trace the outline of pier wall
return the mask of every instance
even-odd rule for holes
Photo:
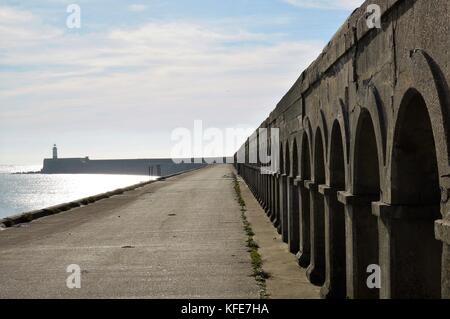
[[[279,156],[279,166],[267,165],[258,161],[250,163],[250,146],[255,138],[260,143],[259,131],[255,132],[240,149],[246,154],[246,162],[236,164],[237,170],[251,188],[293,254],[297,255],[299,266],[307,268],[308,280],[322,288],[321,294],[325,298],[450,298],[450,36],[450,0],[368,0],[352,14],[331,40],[318,58],[301,75],[259,128],[278,128],[280,133],[280,148],[270,150],[271,140],[267,140],[270,154]],[[369,28],[367,21],[367,6],[378,4],[382,10],[381,29]]]
[[[171,159],[122,159],[100,160],[92,160],[88,158],[59,158],[57,159],[44,159],[42,173],[47,174],[112,174],[135,175],[142,175],[165,176],[188,170],[202,167],[207,165],[206,161],[202,160],[198,161],[191,159],[184,160],[183,163],[176,163]]]

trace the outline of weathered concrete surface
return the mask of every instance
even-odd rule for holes
[[[236,201],[229,166],[214,166],[178,176],[70,211],[36,220],[29,224],[0,231],[0,298],[190,298],[259,298],[259,289],[253,277],[250,258],[245,245],[246,237],[243,230],[239,206]],[[77,263],[83,271],[81,289],[67,289],[66,284],[66,266]]]
[[[236,167],[290,246],[290,250],[298,250],[299,264],[307,268],[310,281],[322,286],[321,295],[328,298],[450,298],[450,53],[450,0],[367,0],[353,13],[336,33],[320,55],[300,76],[260,127],[270,129],[279,129],[280,137],[279,149],[263,134],[256,130],[235,156],[244,159]],[[265,167],[271,175],[260,174],[260,167],[267,164],[257,160],[257,143],[269,145],[272,158],[279,156],[278,166]],[[381,271],[380,290],[367,286],[367,268],[379,264]],[[375,4],[381,7],[381,28],[370,28],[367,22],[369,6]]]
[[[320,288],[313,285],[307,280],[306,271],[298,266],[296,258],[288,250],[288,245],[283,242],[281,235],[278,234],[271,222],[257,201],[244,181],[240,179],[241,194],[246,204],[246,214],[248,222],[251,224],[252,229],[255,234],[254,239],[259,246],[258,250],[262,258],[263,263],[262,269],[271,276],[266,280],[266,291],[270,299],[316,299],[320,298]]]

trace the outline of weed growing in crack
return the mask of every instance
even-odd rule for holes
[[[237,197],[237,201],[241,207],[241,218],[243,222],[243,227],[247,237],[246,244],[247,242],[248,251],[250,254],[253,271],[253,276],[257,283],[260,288],[260,296],[263,300],[268,297],[266,289],[266,281],[269,277],[269,274],[265,272],[262,268],[262,261],[261,256],[258,251],[259,247],[257,243],[254,240],[254,233],[250,224],[247,219],[246,214],[246,207],[245,202],[242,195],[239,182],[235,173],[233,175],[234,189],[236,193]]]

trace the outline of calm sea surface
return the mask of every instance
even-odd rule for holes
[[[13,175],[11,172],[39,171],[42,166],[22,166],[0,165],[0,219],[15,214],[48,207],[89,196],[109,191],[141,182],[147,181],[151,178],[147,176],[125,175],[106,175],[68,174],[46,175],[42,174],[22,175]]]

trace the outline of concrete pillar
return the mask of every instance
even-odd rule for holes
[[[264,210],[265,212],[266,208],[266,193],[264,175],[262,174],[261,173],[260,169],[258,169],[259,183],[259,191],[261,194],[261,201],[262,207]]]
[[[272,194],[272,176],[270,172],[267,172],[266,178],[267,184],[267,202],[268,200],[267,207],[268,205],[267,214],[270,219],[271,218],[272,210],[272,205],[273,201]]]
[[[256,198],[258,201],[258,195],[256,187],[256,176],[254,171],[254,167],[253,166],[249,166],[250,180],[251,180],[252,190],[253,194]]]
[[[324,212],[325,214],[325,283],[321,290],[321,297],[328,299],[341,299],[346,297],[346,275],[345,230],[345,217],[343,205],[337,201],[337,194],[338,190],[327,185],[319,185],[319,192],[324,196],[325,202]]]
[[[264,175],[261,171],[260,174],[262,182],[261,186],[262,188],[263,206],[264,209],[267,214],[268,208],[268,202],[267,193],[268,189],[267,184],[267,176],[264,172]]]
[[[271,193],[270,198],[271,196],[271,200],[270,215],[269,213],[270,220],[274,223],[276,216],[276,186],[275,188],[276,180],[275,174],[273,171],[270,176],[270,185]]]
[[[370,274],[366,272],[368,266],[374,264],[379,264],[378,233],[377,220],[372,218],[372,202],[379,200],[379,194],[367,195],[356,195],[345,192],[338,192],[338,200],[345,205],[346,241],[346,269],[347,273],[346,278],[347,297],[353,299],[373,299],[379,297],[379,289],[369,289],[367,285],[367,279]]]
[[[248,186],[250,189],[251,191],[252,189],[252,182],[249,177],[248,174],[248,169],[247,164],[244,164],[244,171],[245,181],[247,182]]]
[[[282,240],[286,243],[288,243],[289,232],[288,215],[288,206],[287,199],[288,197],[287,192],[288,194],[287,185],[287,176],[286,174],[282,174],[280,180],[280,210],[281,226],[281,230]]]
[[[265,210],[267,215],[269,214],[270,210],[270,192],[269,177],[267,170],[264,175],[264,179],[265,197],[265,204],[266,208]]]
[[[261,206],[265,211],[265,205],[264,188],[264,177],[261,173],[259,169],[258,168],[258,173],[257,171],[258,177],[258,185],[260,196],[261,202]]]
[[[271,186],[270,179],[271,181],[271,176],[269,172],[266,172],[265,178],[266,182],[266,197],[267,205],[266,203],[267,208],[266,212],[268,216],[270,215],[271,207]]]
[[[274,189],[274,174],[272,171],[269,176],[269,191],[270,189],[269,197],[270,199],[269,218],[273,223],[274,215],[274,204],[275,200]]]
[[[442,260],[441,283],[441,297],[444,299],[450,299],[450,220],[439,220],[435,222],[435,233],[436,239],[440,240],[443,244],[442,249]]]
[[[252,171],[254,187],[255,192],[258,199],[260,201],[259,184],[259,177],[256,171],[255,167],[252,167]]]
[[[255,166],[254,170],[255,180],[256,187],[255,188],[258,195],[258,200],[261,206],[263,205],[262,197],[261,186],[261,176],[257,168]]]
[[[310,282],[316,285],[323,285],[325,280],[325,248],[324,231],[325,233],[324,224],[324,200],[322,195],[318,191],[318,185],[312,181],[305,181],[305,187],[309,190],[310,196],[310,239],[311,243],[310,264],[307,269],[307,276]]]
[[[298,207],[299,205],[297,188],[294,184],[294,178],[288,175],[287,180],[287,200],[288,222],[288,243],[289,251],[294,254],[297,254],[299,250],[299,224]]]
[[[250,186],[252,190],[253,194],[254,192],[254,188],[253,173],[252,169],[250,165],[247,166],[247,167],[249,182],[250,182]]]
[[[297,186],[298,195],[300,204],[299,209],[299,227],[300,231],[299,250],[296,257],[300,266],[304,268],[308,267],[310,262],[310,213],[309,196],[310,198],[309,190],[305,186],[305,181],[298,177],[294,182]]]
[[[280,196],[280,180],[281,178],[279,173],[276,173],[275,178],[275,211],[274,213],[275,217],[273,221],[274,226],[277,230],[278,233],[281,234],[281,227],[280,208],[281,199]]]
[[[254,170],[254,169],[251,165],[249,168],[251,182],[252,188],[253,193],[256,198],[258,198],[258,194],[256,190],[256,176]]]
[[[253,192],[255,196],[258,200],[259,203],[260,199],[260,198],[258,190],[258,177],[256,173],[255,167],[253,165],[251,168],[251,175],[253,186]]]
[[[247,169],[248,169],[248,173],[250,185],[252,193],[255,194],[254,185],[253,174],[252,170],[250,166],[248,166]]]
[[[403,298],[407,299],[424,298],[441,298],[441,269],[442,247],[441,241],[436,240],[434,227],[435,221],[440,215],[440,205],[421,206],[391,205],[380,202],[372,203],[373,215],[378,216],[381,277],[380,298],[386,299],[391,298],[396,299]]]

